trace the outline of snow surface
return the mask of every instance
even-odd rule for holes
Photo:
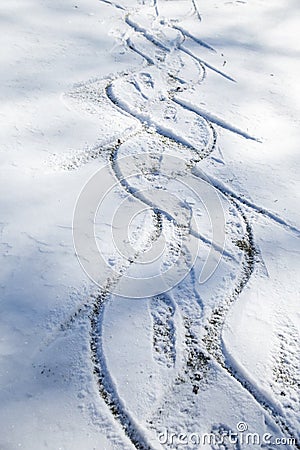
[[[266,443],[244,443],[243,423],[249,433],[272,436],[267,448],[299,448],[299,443],[285,440],[299,438],[300,421],[299,274],[300,233],[299,192],[299,6],[297,0],[250,1],[144,0],[76,0],[11,0],[0,5],[1,36],[0,109],[1,130],[0,277],[0,449],[125,449],[198,448],[227,449],[266,448]],[[193,445],[190,434],[219,436],[231,430],[238,433],[239,443]],[[95,180],[93,195],[104,196],[92,222],[89,215],[92,204],[82,190],[88,181]],[[95,239],[78,222],[83,210],[84,224],[92,224]],[[173,444],[164,442],[165,433],[174,433]],[[82,208],[74,208],[81,192]],[[180,444],[180,433],[187,434],[186,442]],[[105,182],[113,188],[103,193]]]

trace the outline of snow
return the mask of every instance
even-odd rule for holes
[[[0,4],[1,35],[0,114],[1,125],[0,276],[0,449],[65,449],[196,448],[190,436],[212,433],[215,438],[227,432],[238,432],[239,444],[227,443],[229,449],[264,447],[243,442],[246,432],[279,439],[276,448],[296,448],[297,444],[285,440],[299,437],[299,254],[300,250],[299,181],[299,51],[298,46],[299,8],[295,0],[260,1],[124,0],[119,4],[108,1],[13,0]],[[175,441],[166,443],[162,437],[173,433]],[[200,448],[225,448],[215,443]],[[187,434],[186,443],[180,443],[180,433]]]

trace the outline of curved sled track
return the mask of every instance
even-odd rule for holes
[[[300,233],[283,220],[232,192],[227,189],[217,180],[208,180],[227,200],[238,213],[246,231],[243,238],[236,243],[243,253],[243,258],[235,285],[232,291],[213,311],[206,327],[206,333],[201,343],[186,324],[186,354],[184,371],[189,374],[190,380],[197,380],[198,372],[204,369],[200,362],[212,358],[227,374],[238,382],[279,426],[286,437],[294,438],[293,434],[284,420],[257,389],[239,373],[234,370],[228,361],[222,345],[222,331],[229,309],[244,289],[252,274],[259,254],[255,246],[253,233],[250,222],[247,218],[244,207],[249,207],[294,232]],[[102,326],[105,303],[109,301],[111,284],[119,282],[117,278],[109,281],[94,300],[90,315],[91,330],[90,335],[91,358],[94,366],[94,372],[100,395],[136,449],[149,450],[153,448],[146,433],[130,415],[118,393],[108,369],[102,343]],[[136,42],[135,36],[143,37],[146,49],[149,45],[160,51],[160,58],[181,57],[189,58],[190,63],[197,64],[202,73],[197,82],[202,82],[207,74],[205,68],[211,69],[230,80],[234,81],[231,77],[197,57],[184,47],[185,38],[193,39],[199,46],[205,47],[209,51],[215,51],[203,41],[182,28],[175,21],[162,26],[162,31],[172,28],[180,37],[175,44],[167,41],[140,24],[131,17],[131,13],[122,5],[109,0],[99,0],[118,9],[124,16],[124,20],[132,34],[126,39],[127,48],[142,57],[147,66],[160,69],[164,63],[154,57]],[[156,123],[151,115],[142,115],[134,109],[134,105],[129,105],[114,92],[114,83],[120,81],[129,84],[128,73],[119,76],[107,83],[105,94],[114,107],[139,121],[141,131],[147,132],[147,128],[155,126],[156,132],[168,141],[185,148],[194,155],[193,161],[187,160],[189,173],[199,176],[194,165],[208,155],[216,146],[217,135],[212,123],[238,133],[248,139],[255,139],[237,129],[230,129],[228,125],[198,111],[192,110],[191,114],[198,114],[207,125],[210,135],[209,143],[201,148],[189,141],[179,133],[172,132],[162,124]],[[153,209],[153,231],[148,239],[154,240],[158,238],[162,225],[162,218],[178,226],[175,217],[140,195],[136,199]],[[138,195],[127,182],[118,163],[118,155],[120,148],[130,137],[125,136],[112,147],[109,158],[113,172],[120,185],[133,196]],[[169,74],[176,82],[167,92],[165,103],[168,107],[173,104],[182,108],[190,107],[175,97],[176,92],[189,88],[189,80],[182,79],[179,75]],[[183,232],[192,235],[208,245],[212,244],[196,233],[189,224]],[[159,18],[159,3],[157,0],[152,3],[154,21]],[[196,0],[191,0],[191,6],[196,17],[201,21],[201,17]],[[124,270],[134,263],[138,253],[130,258]],[[196,394],[201,387],[195,381],[194,388]],[[147,94],[142,94],[143,99],[147,105]],[[145,72],[137,69],[134,73]],[[140,92],[136,88],[136,96]],[[223,249],[217,249],[221,254]],[[300,448],[296,443],[295,448]]]

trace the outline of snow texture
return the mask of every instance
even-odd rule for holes
[[[197,0],[63,0],[11,0],[0,5],[2,36],[0,87],[1,150],[0,285],[0,449],[118,450],[123,449],[297,449],[300,445],[299,256],[300,252],[299,171],[299,6],[296,0],[253,1]],[[89,198],[83,197],[93,182],[100,202],[91,221]],[[81,248],[76,238],[82,211],[94,231],[80,234]],[[102,258],[100,264],[91,250],[93,241]],[[259,442],[246,442],[246,435],[259,438]],[[200,440],[209,435],[212,442]]]

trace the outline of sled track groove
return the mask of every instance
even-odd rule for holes
[[[122,272],[126,270],[134,262],[141,252],[137,252],[128,259],[128,263],[119,269],[120,274],[114,278],[107,281],[105,287],[101,288],[95,298],[89,315],[91,328],[90,335],[90,344],[91,358],[94,369],[93,370],[96,380],[100,397],[102,398],[115,419],[121,426],[124,432],[136,449],[141,450],[151,450],[152,448],[143,432],[138,425],[127,412],[125,406],[119,396],[106,364],[106,360],[102,344],[102,324],[105,305],[110,296],[110,289],[117,284],[119,280],[122,276]],[[153,212],[153,218],[154,230],[148,239],[153,242],[161,234],[161,218],[159,213]]]
[[[90,315],[91,330],[90,337],[90,345],[91,357],[94,368],[93,370],[97,383],[99,395],[104,401],[115,419],[121,426],[124,432],[136,449],[141,450],[150,450],[152,449],[151,445],[147,442],[146,438],[140,430],[138,425],[130,416],[126,411],[126,408],[119,397],[107,367],[103,349],[102,347],[101,330],[104,308],[104,304],[109,294],[104,289],[97,297]]]

